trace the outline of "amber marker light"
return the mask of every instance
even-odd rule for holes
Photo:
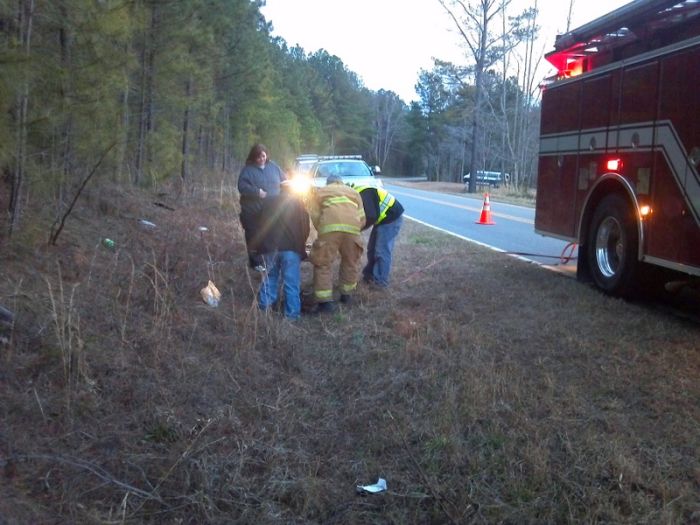
[[[622,161],[618,158],[614,159],[609,159],[606,164],[606,167],[608,171],[618,172],[621,169],[622,165]]]
[[[652,210],[650,206],[648,205],[641,205],[639,208],[639,213],[641,218],[643,219],[651,215]]]

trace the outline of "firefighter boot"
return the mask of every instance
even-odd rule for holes
[[[317,303],[316,307],[309,313],[314,314],[331,314],[336,312],[338,308],[337,309],[337,304],[333,301],[328,301],[326,302]]]

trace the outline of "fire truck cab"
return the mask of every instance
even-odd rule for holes
[[[643,287],[645,271],[654,265],[698,277],[700,271],[700,0],[636,0],[598,19],[556,38],[555,49],[545,56],[559,73],[543,85],[535,228],[538,233],[579,243],[578,277],[582,280],[591,280],[602,290],[613,295],[628,296]]]

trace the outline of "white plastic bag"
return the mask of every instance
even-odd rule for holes
[[[207,286],[200,291],[201,295],[203,299],[209,306],[216,307],[218,306],[221,296],[220,292],[210,279]]]
[[[356,489],[358,493],[367,493],[374,494],[388,490],[387,489],[387,484],[386,480],[382,478],[378,478],[377,484],[361,486],[363,485],[357,485]]]

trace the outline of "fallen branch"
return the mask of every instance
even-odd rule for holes
[[[68,208],[62,217],[58,229],[53,232],[53,224],[52,227],[52,232],[50,236],[49,243],[51,245],[55,245],[58,237],[64,227],[66,221],[79,197],[89,181],[94,175],[102,162],[107,155],[116,144],[116,140],[105,150],[91,171],[83,181]]]
[[[30,455],[19,455],[8,458],[7,462],[22,460],[34,460],[38,459],[60,463],[82,469],[90,472],[107,483],[114,485],[146,500],[151,499],[155,500],[164,505],[166,504],[158,495],[153,492],[148,492],[128,484],[117,479],[100,466],[78,458],[41,454],[32,454]]]
[[[161,202],[156,201],[152,203],[156,206],[158,206],[164,208],[170,211],[175,211],[175,208],[172,207],[165,204]]]

